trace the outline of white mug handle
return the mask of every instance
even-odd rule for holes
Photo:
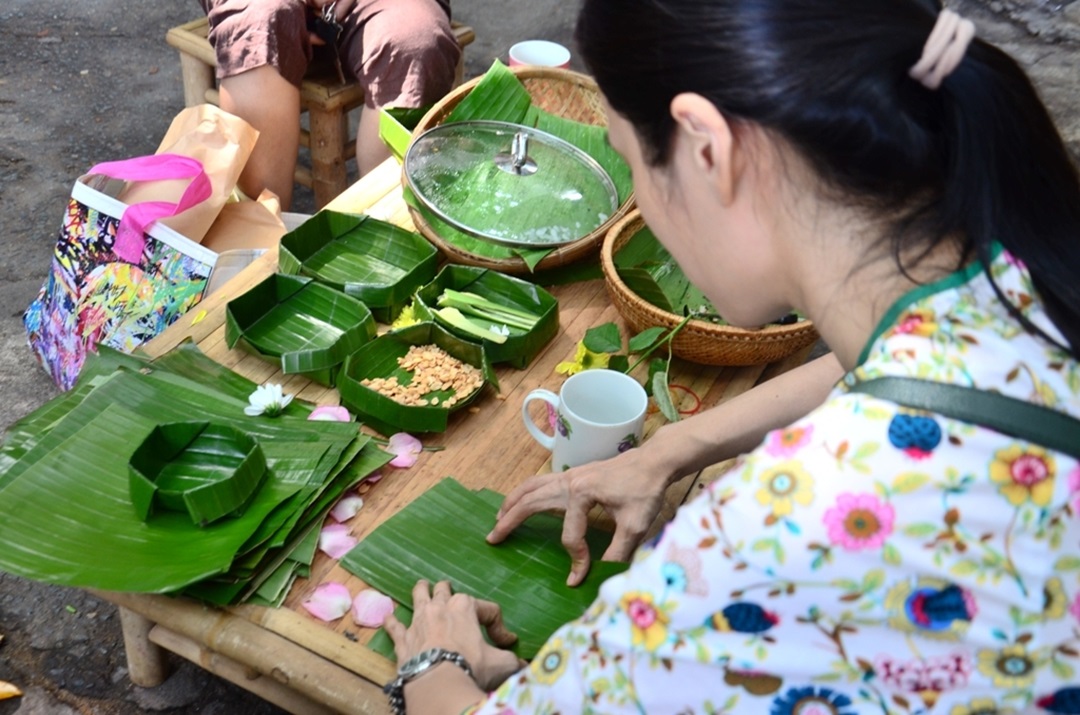
[[[559,399],[557,395],[547,389],[535,389],[526,395],[522,404],[522,417],[526,428],[530,435],[541,445],[550,451],[554,449],[555,439],[554,434],[548,435],[536,426],[528,411],[528,404],[534,400],[541,400],[549,404],[554,409],[558,409]]]

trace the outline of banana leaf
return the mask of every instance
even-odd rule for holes
[[[0,568],[33,579],[68,585],[132,591],[167,592],[227,569],[234,557],[269,513],[308,483],[325,478],[347,446],[356,439],[356,425],[312,422],[294,418],[250,418],[243,415],[243,399],[212,392],[204,385],[156,369],[147,374],[119,370],[92,389],[80,404],[54,423],[38,443],[5,473],[0,497]],[[263,448],[270,468],[267,482],[241,517],[225,519],[204,529],[194,526],[186,515],[161,513],[145,523],[137,518],[128,493],[126,459],[157,423],[184,420],[192,414],[227,423],[255,437]],[[301,466],[292,455],[311,443],[325,443],[319,457]]]
[[[483,389],[483,385],[468,395],[456,395],[450,390],[437,390],[426,394],[425,398],[438,398],[438,405],[418,406],[404,405],[360,383],[363,379],[396,377],[400,384],[409,384],[413,375],[398,366],[398,359],[404,356],[412,345],[435,345],[462,362],[480,369],[486,382],[498,390],[498,381],[482,345],[461,339],[432,322],[422,322],[378,337],[348,357],[338,377],[338,387],[343,404],[354,412],[367,424],[387,436],[399,431],[416,432],[444,432],[451,413],[464,407],[475,399]],[[450,408],[444,406],[446,399],[455,395],[459,400]]]
[[[687,279],[681,268],[667,250],[646,226],[632,236],[613,257],[617,273],[630,290],[649,303],[676,315],[684,316],[691,313],[715,314],[715,310],[704,294]]]
[[[434,246],[418,234],[370,217],[326,211],[322,211],[282,238],[279,254],[279,272],[286,274],[298,274],[314,278],[362,301],[371,311],[376,320],[383,323],[391,323],[415,290],[433,278],[437,272],[438,254]]]
[[[525,262],[531,272],[541,260],[554,249],[532,249],[502,245],[487,241],[465,233],[455,228],[436,215],[425,205],[417,199],[409,187],[405,186],[403,190],[404,201],[415,210],[419,212],[432,229],[444,240],[460,249],[475,255],[495,261],[505,261],[516,257]]]
[[[596,160],[607,173],[616,187],[620,206],[629,198],[633,190],[632,177],[629,167],[622,158],[609,144],[607,127],[586,124],[555,115],[535,107],[531,107],[523,123],[554,135],[574,145]]]
[[[26,454],[48,431],[56,422],[82,401],[97,381],[109,375],[120,365],[139,370],[146,364],[146,360],[105,346],[99,346],[97,352],[88,351],[76,385],[70,390],[59,395],[10,425],[0,446],[0,489],[5,485],[8,470]]]
[[[229,302],[226,307],[226,341],[230,348],[237,346],[265,358],[278,358],[283,373],[304,375],[321,384],[333,387],[338,367],[348,355],[373,338],[376,331],[374,318],[364,303],[335,289],[305,277],[278,273],[265,279],[246,293]]]
[[[383,108],[379,110],[379,137],[388,147],[395,158],[400,162],[402,159],[410,141],[412,131],[431,107],[431,104],[417,108]]]
[[[500,60],[495,60],[490,68],[476,85],[457,105],[445,119],[445,123],[476,120],[496,120],[522,124],[532,104],[532,97],[514,74]]]
[[[374,530],[339,562],[345,569],[402,604],[411,604],[411,591],[418,579],[449,580],[454,590],[496,602],[502,607],[505,624],[519,638],[513,649],[521,657],[530,659],[559,626],[582,615],[595,599],[602,581],[626,569],[627,564],[595,561],[585,581],[574,589],[564,585],[571,561],[561,545],[561,520],[547,515],[534,516],[511,535],[502,545],[492,546],[484,542],[503,496],[491,491],[472,492],[453,479],[447,477]],[[594,550],[598,535],[592,535]]]
[[[227,569],[236,551],[268,512],[299,488],[295,485],[282,484],[271,479],[257,494],[241,518],[223,520],[206,528],[195,527],[186,514],[164,511],[145,523],[135,514],[127,487],[126,457],[154,427],[154,422],[114,405],[96,414],[96,418],[0,491],[0,543],[6,545],[0,553],[0,569],[31,579],[62,585],[140,592],[167,592]]]
[[[439,295],[447,288],[474,293],[490,300],[530,312],[539,319],[528,332],[510,327],[510,334],[503,344],[483,339],[482,344],[491,363],[507,362],[520,369],[525,368],[559,330],[558,301],[544,289],[529,282],[487,269],[464,265],[446,264],[433,281],[416,292],[417,315],[426,319],[438,319],[434,313]],[[464,338],[470,338],[449,325],[443,325],[446,329]],[[478,319],[484,326],[492,323]]]

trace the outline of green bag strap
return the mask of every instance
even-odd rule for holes
[[[901,377],[883,377],[856,383],[850,386],[850,392],[859,392],[894,402],[900,405],[936,413],[971,424],[982,426],[1080,459],[1080,420],[1059,411],[996,393],[955,385]]]

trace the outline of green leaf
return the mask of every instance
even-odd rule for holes
[[[1080,557],[1067,555],[1058,558],[1055,562],[1053,567],[1053,571],[1059,572],[1076,570],[1080,569]]]
[[[919,473],[909,472],[897,476],[894,480],[892,486],[892,491],[897,494],[909,493],[915,491],[931,480],[928,475]]]
[[[619,353],[622,349],[622,338],[616,323],[609,322],[604,324],[587,329],[583,339],[584,346],[593,353]]]
[[[564,585],[571,563],[561,544],[561,520],[547,515],[535,515],[499,546],[488,545],[485,540],[503,496],[489,491],[471,492],[449,477],[438,483],[365,537],[340,563],[347,570],[400,603],[411,604],[411,592],[418,579],[449,580],[455,590],[500,604],[507,628],[520,636],[514,650],[520,657],[531,658],[558,627],[582,615],[595,598],[602,580],[625,569],[626,565],[595,560],[584,583],[574,589]],[[593,549],[600,547],[593,538]]]
[[[625,373],[629,371],[629,361],[626,355],[619,354],[610,356],[608,364],[608,369],[609,369]]]
[[[668,385],[668,373],[665,371],[658,371],[653,375],[651,383],[653,394],[653,398],[662,414],[671,422],[676,422],[680,419],[678,411],[673,403]]]
[[[922,522],[924,523],[914,523],[904,527],[902,531],[906,535],[918,538],[925,538],[934,535],[940,529],[935,524]]]
[[[668,331],[662,327],[651,327],[630,338],[628,344],[628,352],[633,353],[639,353],[644,352],[656,346]]]
[[[885,577],[884,571],[880,569],[872,569],[864,575],[860,590],[865,593],[877,589],[884,583]]]

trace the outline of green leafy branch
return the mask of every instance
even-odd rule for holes
[[[690,319],[689,315],[672,328],[651,327],[629,338],[625,354],[623,351],[623,339],[618,327],[613,321],[587,330],[581,344],[591,353],[608,355],[607,367],[627,374],[631,373],[648,359],[648,372],[644,385],[647,393],[653,397],[661,413],[671,422],[679,421],[680,417],[672,399],[669,384],[670,365],[672,357],[671,342],[674,337]],[[667,349],[665,356],[649,359],[661,348]],[[630,363],[630,356],[636,356],[634,362]]]

